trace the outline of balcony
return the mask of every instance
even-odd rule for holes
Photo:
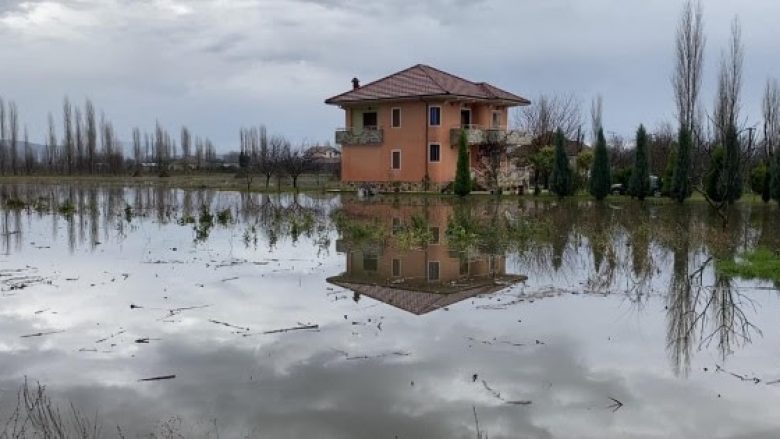
[[[341,128],[336,130],[335,137],[336,144],[343,145],[378,145],[383,143],[383,129],[380,127],[353,127],[349,128]]]
[[[468,145],[481,145],[491,143],[505,143],[510,146],[521,146],[531,144],[531,138],[522,131],[514,130],[509,130],[505,127],[492,127],[488,128],[477,125],[465,125],[460,128],[455,128],[451,129],[450,137],[452,145],[457,145],[460,139],[461,131],[465,131]]]

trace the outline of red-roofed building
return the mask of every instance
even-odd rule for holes
[[[481,148],[489,139],[499,137],[510,145],[518,145],[528,140],[520,133],[508,130],[508,110],[512,107],[530,105],[527,99],[483,82],[473,82],[425,65],[417,65],[362,86],[354,78],[352,90],[327,99],[326,104],[336,105],[345,110],[345,127],[336,131],[336,143],[342,146],[342,182],[353,185],[368,183],[377,185],[380,190],[418,190],[427,187],[433,190],[446,186],[454,180],[457,158],[457,143],[462,130],[466,130],[473,169],[478,166]]]

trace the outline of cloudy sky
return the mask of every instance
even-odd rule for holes
[[[19,104],[22,121],[29,125],[32,141],[42,140],[48,110],[58,115],[64,95],[81,102],[88,95],[113,121],[124,139],[135,125],[149,130],[156,118],[173,130],[184,124],[216,141],[222,150],[236,147],[238,127],[264,123],[272,133],[283,134],[298,142],[332,140],[334,129],[343,123],[339,109],[322,104],[325,98],[347,90],[354,75],[365,82],[422,62],[474,80],[487,81],[532,99],[542,93],[574,92],[581,98],[585,115],[590,99],[599,92],[605,97],[605,129],[629,136],[640,122],[652,126],[674,117],[670,81],[673,35],[682,0],[127,0],[18,1],[0,0],[0,95]],[[751,124],[759,122],[761,93],[768,76],[780,77],[780,58],[777,53],[779,4],[776,0],[704,0],[707,41],[704,102],[710,108],[720,52],[726,46],[730,23],[736,13],[741,19],[746,49],[744,111]]]

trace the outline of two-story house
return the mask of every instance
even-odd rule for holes
[[[353,79],[353,89],[328,99],[325,103],[338,106],[345,111],[345,127],[336,131],[336,143],[341,144],[342,158],[341,180],[348,186],[354,187],[367,183],[374,185],[381,191],[439,189],[451,183],[455,177],[459,140],[462,130],[466,130],[472,169],[480,164],[481,146],[498,137],[508,145],[518,145],[524,141],[522,134],[507,129],[510,107],[530,105],[529,100],[484,82],[473,82],[425,65],[416,65],[405,70],[361,86],[357,78]]]

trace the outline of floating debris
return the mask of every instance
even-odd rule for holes
[[[171,380],[176,378],[176,375],[166,375],[164,376],[160,376],[148,378],[139,379],[138,381],[141,382],[160,381],[165,380]]]
[[[63,330],[55,330],[53,331],[48,331],[29,334],[20,336],[20,338],[28,338],[39,337],[66,332]]]

